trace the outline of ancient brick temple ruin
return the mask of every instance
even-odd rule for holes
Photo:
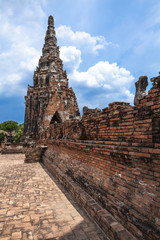
[[[26,154],[26,162],[32,162],[41,160],[46,167],[50,170],[72,195],[83,209],[85,209],[103,230],[109,239],[129,240],[134,239],[147,240],[160,239],[160,76],[151,79],[153,86],[146,95],[146,88],[148,81],[146,76],[141,76],[136,84],[135,106],[122,102],[114,102],[102,110],[98,109],[89,109],[84,106],[82,119],[80,116],[76,99],[72,89],[68,88],[68,80],[60,59],[53,24],[53,18],[49,16],[48,28],[43,49],[43,54],[39,62],[39,66],[34,74],[34,87],[29,86],[26,101],[25,124],[24,136],[34,140],[37,146],[29,149]],[[40,146],[45,145],[45,148]]]
[[[27,97],[25,97],[26,103],[25,117],[24,126],[24,132],[26,135],[42,137],[44,133],[46,135],[49,127],[56,122],[63,122],[70,119],[80,119],[80,115],[78,106],[76,98],[72,88],[68,88],[68,81],[66,73],[63,69],[62,61],[59,56],[59,47],[57,47],[57,40],[55,34],[54,25],[54,21],[51,15],[48,20],[48,28],[46,33],[45,42],[42,51],[42,55],[40,58],[38,67],[34,73],[33,82],[33,87],[29,86],[28,87]]]

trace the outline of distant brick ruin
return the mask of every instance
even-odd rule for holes
[[[83,107],[83,115],[81,119],[74,91],[68,87],[68,79],[65,71],[63,71],[62,62],[59,57],[59,50],[57,46],[53,22],[53,17],[50,16],[48,22],[48,28],[43,49],[43,54],[39,61],[39,66],[34,74],[34,87],[29,86],[26,100],[25,123],[24,136],[34,142],[32,148],[29,148],[26,155],[26,162],[32,162],[40,160],[59,180],[78,202],[98,224],[103,230],[109,239],[115,240],[130,240],[134,239],[143,240],[160,240],[160,76],[151,79],[153,86],[146,95],[146,88],[148,81],[146,76],[141,76],[136,84],[135,106],[131,106],[129,103],[121,102],[110,103],[109,106],[103,109],[88,109],[88,107]]]

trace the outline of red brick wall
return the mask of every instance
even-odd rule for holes
[[[50,131],[50,138],[55,138],[46,141],[49,147],[45,154],[44,159],[55,165],[63,172],[68,175],[83,188],[106,209],[125,227],[138,239],[160,239],[160,88],[156,86],[149,91],[147,96],[140,100],[135,107],[130,106],[124,103],[118,103],[110,104],[109,107],[100,112],[88,110],[83,116],[82,121],[69,121],[62,124],[55,124]]]
[[[67,121],[62,124],[54,124],[50,130],[50,134],[52,138],[57,139],[59,138],[76,139],[99,140],[104,141],[114,141],[132,143],[136,146],[136,144],[140,144],[145,147],[152,146],[152,143],[160,143],[160,88],[152,88],[147,96],[140,100],[137,105],[133,107],[128,104],[119,102],[109,104],[109,108],[102,109],[102,112],[91,111],[89,110],[84,114],[81,121]]]

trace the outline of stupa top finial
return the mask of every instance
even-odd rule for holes
[[[48,21],[48,26],[52,26],[53,28],[54,22],[53,16],[49,16]]]

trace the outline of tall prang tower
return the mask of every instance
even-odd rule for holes
[[[42,51],[42,56],[40,57],[38,67],[37,67],[33,77],[33,86],[28,85],[27,97],[25,95],[25,112],[24,131],[24,135],[31,137],[38,137],[44,136],[45,132],[49,129],[50,125],[56,122],[63,122],[70,119],[81,119],[78,106],[76,98],[72,88],[68,88],[68,80],[67,76],[66,71],[63,70],[63,66],[62,61],[59,56],[59,48],[57,45],[57,41],[55,33],[54,24],[54,20],[52,16],[49,16],[48,21],[48,28],[46,33],[45,42]]]

